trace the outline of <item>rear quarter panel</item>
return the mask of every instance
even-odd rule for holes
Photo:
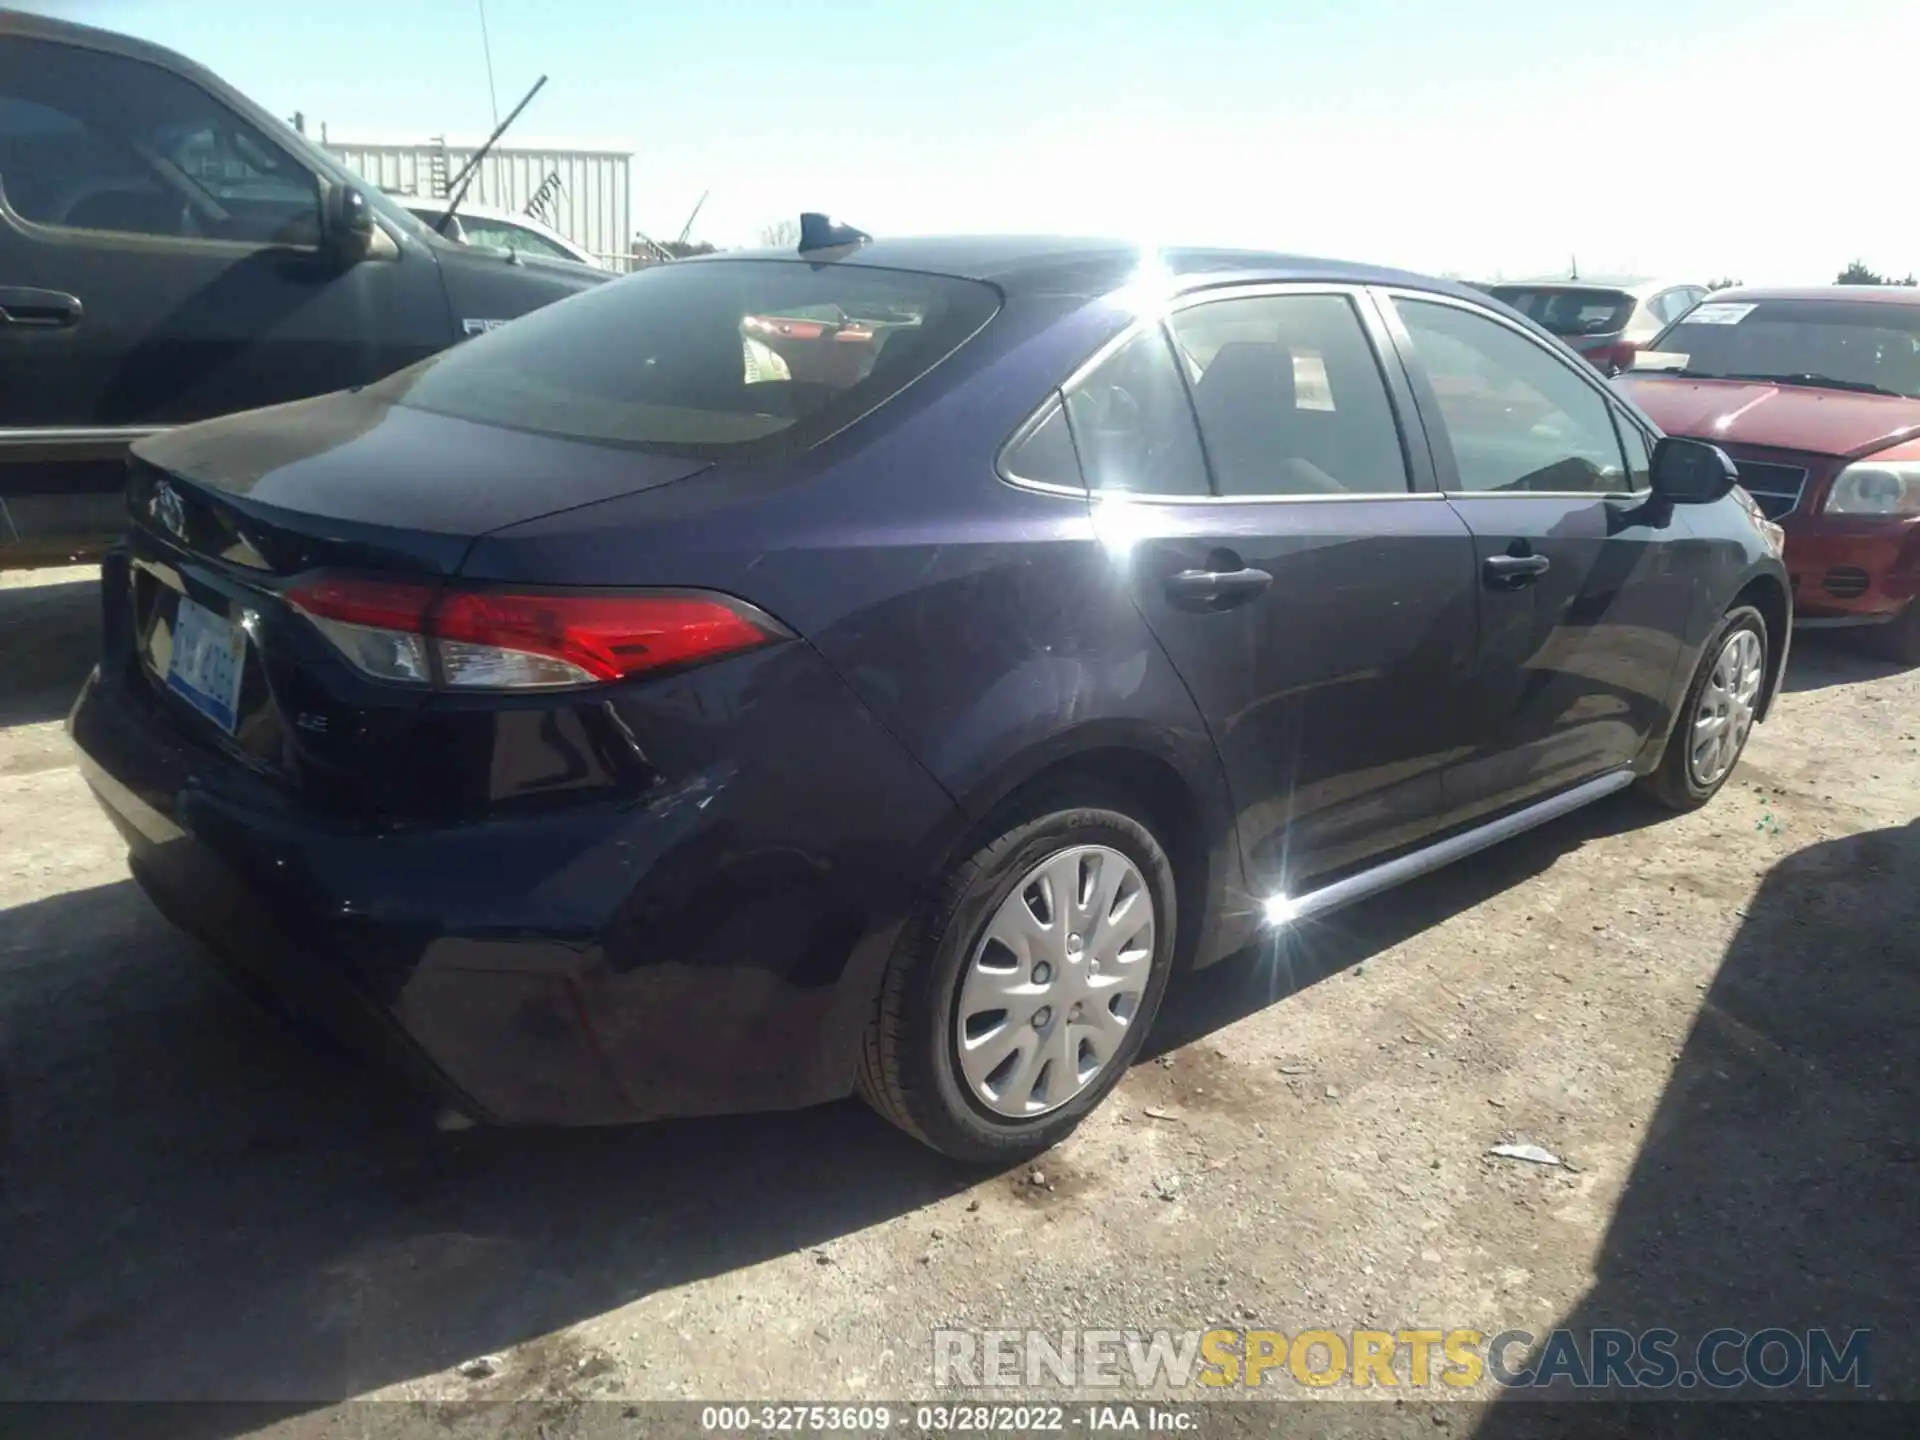
[[[1098,750],[1118,748],[1157,759],[1185,782],[1209,843],[1207,917],[1218,920],[1220,886],[1240,886],[1224,777],[1195,704],[1138,613],[1095,533],[1086,497],[1021,490],[1000,480],[993,466],[1000,445],[1058,382],[1124,322],[1122,316],[1076,302],[1033,300],[1009,308],[964,351],[859,424],[779,474],[729,471],[505,530],[476,542],[466,573],[500,579],[531,578],[562,567],[577,583],[699,585],[727,591],[762,607],[806,638],[860,696],[877,719],[958,803],[959,828],[927,836],[920,867],[929,877],[984,834],[978,828],[1012,791],[1050,765]],[[1183,934],[1207,959],[1233,940],[1183,927]]]

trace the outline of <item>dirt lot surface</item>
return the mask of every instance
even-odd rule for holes
[[[92,657],[96,600],[90,570],[5,576],[0,605],[0,1398],[243,1398],[298,1403],[298,1415],[223,1412],[213,1431],[365,1434],[372,1422],[314,1406],[362,1395],[454,1399],[923,1397],[932,1393],[931,1327],[1399,1327],[1710,1326],[1873,1327],[1873,1392],[1920,1400],[1920,1241],[1920,676],[1802,636],[1782,703],[1715,804],[1679,819],[1622,796],[1343,915],[1280,952],[1248,955],[1178,986],[1145,1059],[1073,1139],[1033,1169],[983,1177],[946,1165],[852,1103],[813,1111],[589,1134],[436,1133],[380,1079],[299,1043],[225,990],[137,891],[70,758],[59,720]],[[1488,1147],[1513,1139],[1543,1145],[1564,1167],[1493,1158]],[[1421,1426],[1452,1425],[1436,1408],[1417,1395]]]

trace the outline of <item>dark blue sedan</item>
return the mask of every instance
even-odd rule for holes
[[[1478,291],[1397,272],[1272,255],[1034,239],[876,240],[811,224],[803,248],[664,265],[547,308],[366,388],[199,425],[142,443],[131,466],[131,535],[104,567],[105,653],[69,721],[92,786],[130,843],[132,871],[160,908],[259,994],[376,1043],[478,1120],[574,1124],[812,1104],[857,1090],[912,1135],[966,1160],[1013,1160],[1061,1138],[1114,1085],[1140,1048],[1173,970],[1219,958],[1631,784],[1687,809],[1721,787],[1776,692],[1790,639],[1788,586],[1772,531],[1713,447],[1666,438],[1561,344]]]

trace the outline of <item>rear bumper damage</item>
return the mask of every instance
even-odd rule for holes
[[[168,919],[203,942],[219,964],[475,1117],[492,1123],[578,1125],[804,1106],[848,1093],[878,977],[930,853],[957,822],[951,801],[876,725],[804,645],[741,661],[758,669],[754,684],[803,695],[787,715],[788,736],[820,737],[819,770],[785,764],[777,779],[750,739],[745,752],[624,804],[601,801],[509,818],[381,831],[353,829],[299,812],[267,783],[199,744],[142,701],[143,677],[105,665],[88,681],[68,721],[88,784],[128,843],[133,875]]]

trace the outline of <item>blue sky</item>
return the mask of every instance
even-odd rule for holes
[[[937,5],[873,0],[484,0],[502,112],[543,72],[552,78],[513,132],[516,139],[586,142],[633,151],[634,224],[675,234],[703,190],[712,190],[696,234],[722,244],[750,243],[764,222],[818,207],[878,232],[1083,231],[1265,246],[1479,276],[1539,274],[1578,259],[1583,270],[1820,283],[1857,255],[1878,269],[1920,269],[1920,185],[1914,184],[1920,6],[1898,0],[1650,0],[1414,3],[1205,0],[975,0]],[[33,7],[136,34],[188,53],[283,116],[302,111],[338,139],[484,135],[492,119],[477,0],[45,0]]]

